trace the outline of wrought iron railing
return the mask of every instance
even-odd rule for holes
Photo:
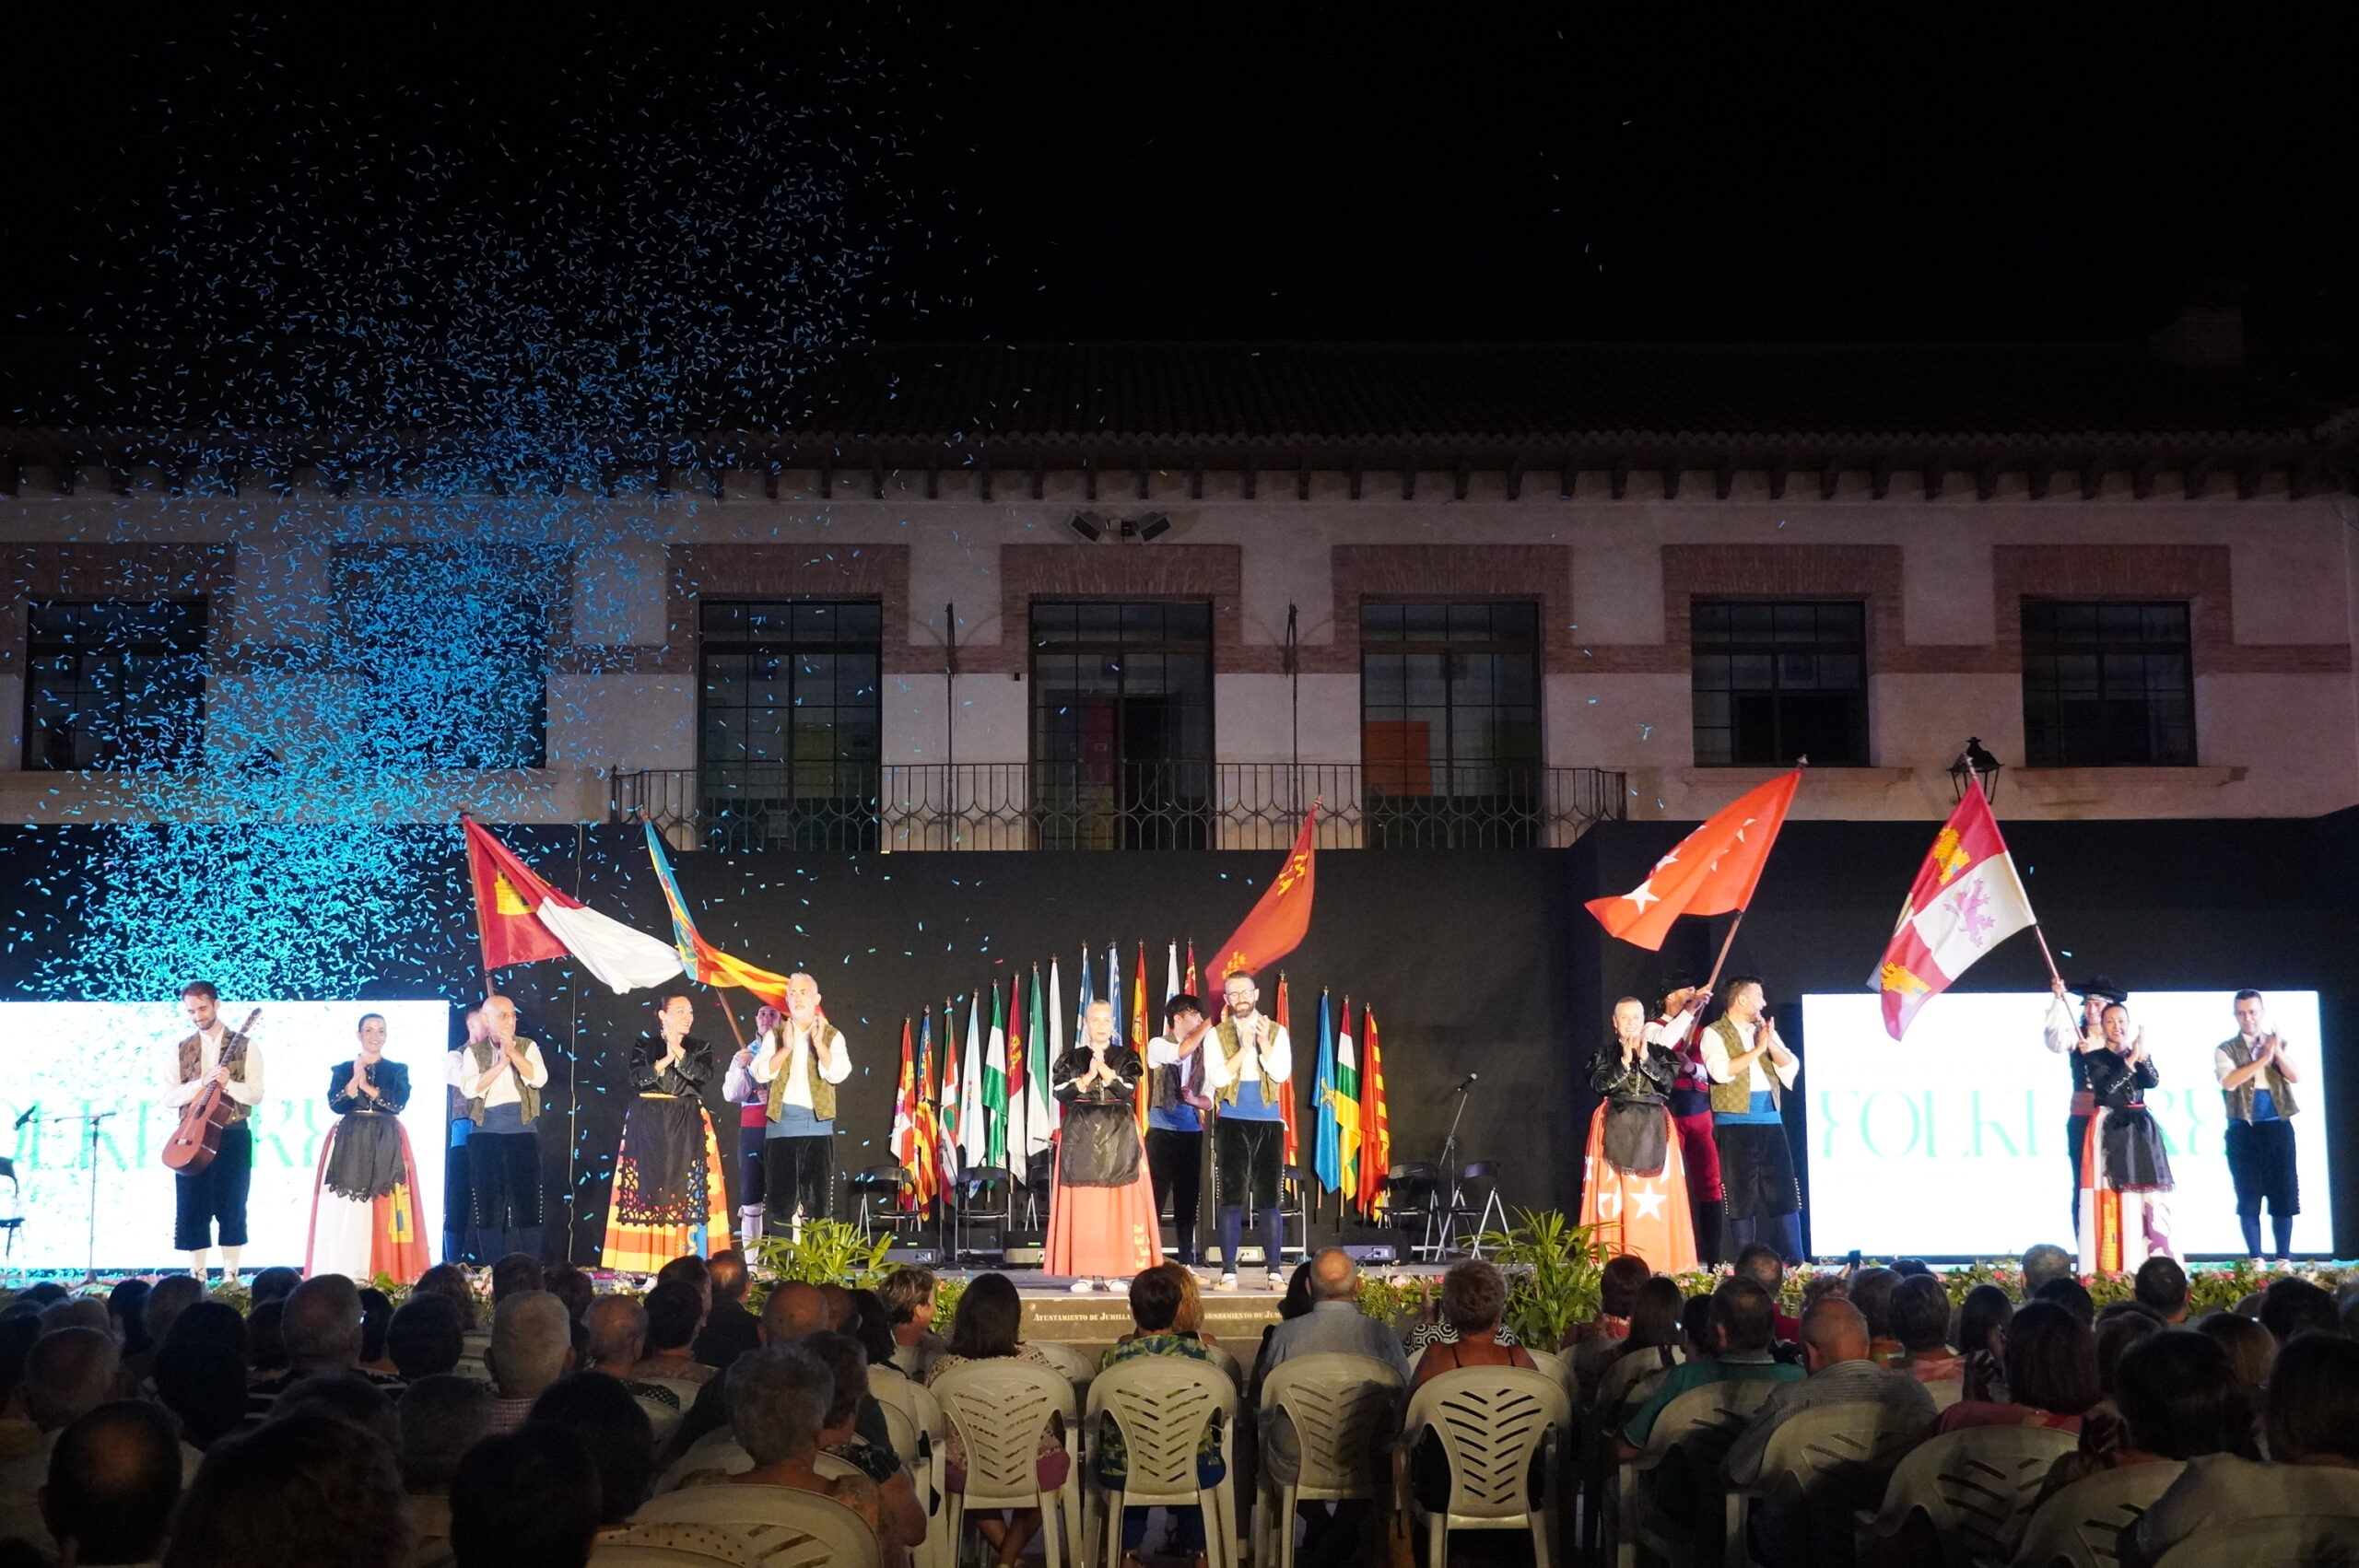
[[[1328,764],[1171,763],[1121,765],[984,763],[950,765],[755,764],[693,769],[615,770],[610,776],[610,821],[651,820],[676,848],[940,850],[1281,848],[1290,843],[1312,801],[1322,802],[1317,841],[1322,848],[1506,848],[1565,847],[1597,822],[1625,816],[1625,775],[1605,769]]]

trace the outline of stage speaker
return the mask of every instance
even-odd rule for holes
[[[1043,1263],[1045,1258],[1045,1246],[1040,1245],[1010,1245],[1002,1253],[1002,1262],[1008,1267],[1039,1268]]]
[[[936,1266],[940,1256],[937,1247],[896,1247],[887,1249],[885,1261],[893,1264],[932,1268]]]
[[[1398,1249],[1393,1244],[1369,1244],[1366,1245],[1344,1245],[1340,1249],[1360,1265],[1394,1263],[1398,1261]]]

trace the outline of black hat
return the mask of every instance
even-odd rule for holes
[[[2080,982],[2070,988],[2084,998],[2095,997],[2117,1003],[2127,1003],[2128,992],[2107,977],[2100,975]]]

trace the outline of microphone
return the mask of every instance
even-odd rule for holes
[[[14,1130],[21,1131],[27,1125],[38,1117],[41,1107],[38,1101],[26,1109],[14,1122]]]
[[[1453,1092],[1462,1094],[1472,1087],[1478,1080],[1479,1073],[1470,1072],[1461,1083],[1457,1085]]]

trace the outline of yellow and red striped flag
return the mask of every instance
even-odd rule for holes
[[[1360,1093],[1361,1147],[1357,1200],[1363,1213],[1372,1217],[1385,1196],[1390,1171],[1391,1134],[1377,1017],[1372,1007],[1363,1007],[1363,1062]]]

